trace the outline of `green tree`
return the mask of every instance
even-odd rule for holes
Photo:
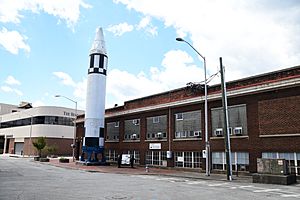
[[[34,141],[32,143],[33,145],[37,150],[40,158],[42,155],[42,151],[45,147],[46,146],[46,142],[45,137],[39,137]]]

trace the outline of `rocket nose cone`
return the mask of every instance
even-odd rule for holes
[[[103,31],[104,30],[100,27],[99,26],[96,30],[96,33],[95,40],[104,40]]]
[[[103,29],[100,27],[99,27],[96,29],[96,33],[94,41],[92,47],[90,51],[90,53],[101,53],[106,55],[107,54],[106,51],[104,37],[103,33]]]

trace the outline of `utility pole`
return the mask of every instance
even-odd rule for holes
[[[224,117],[224,121],[223,128],[225,144],[226,163],[227,179],[227,180],[231,181],[232,179],[232,171],[231,158],[230,139],[229,131],[228,114],[227,99],[226,88],[226,84],[224,76],[224,69],[222,63],[222,57],[220,57],[220,67],[221,81],[222,97],[222,101]]]

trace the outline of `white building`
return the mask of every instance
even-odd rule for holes
[[[62,155],[72,155],[72,150],[70,146],[72,144],[74,136],[74,126],[75,110],[69,108],[49,106],[45,106],[23,109],[6,104],[1,104],[1,108],[5,114],[0,114],[0,153],[7,153],[29,155],[33,155],[38,154],[32,144],[32,141],[39,137],[46,137],[47,146],[55,147],[56,151],[55,154]],[[78,114],[82,114],[84,111],[77,111]]]

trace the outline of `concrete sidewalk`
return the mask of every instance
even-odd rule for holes
[[[218,174],[214,173],[209,176],[206,176],[205,173],[200,172],[186,171],[181,170],[174,168],[169,169],[154,167],[149,167],[147,171],[145,167],[135,166],[134,168],[123,166],[119,169],[116,165],[104,166],[88,166],[77,164],[70,159],[70,163],[60,163],[56,157],[55,159],[51,158],[49,163],[44,164],[49,164],[54,166],[77,170],[82,170],[91,172],[106,173],[122,174],[137,175],[150,175],[163,176],[183,178],[193,179],[212,180],[223,181],[227,181],[227,177],[226,174]],[[245,182],[252,183],[252,176],[241,175],[237,177],[235,175],[232,177],[234,182]]]

